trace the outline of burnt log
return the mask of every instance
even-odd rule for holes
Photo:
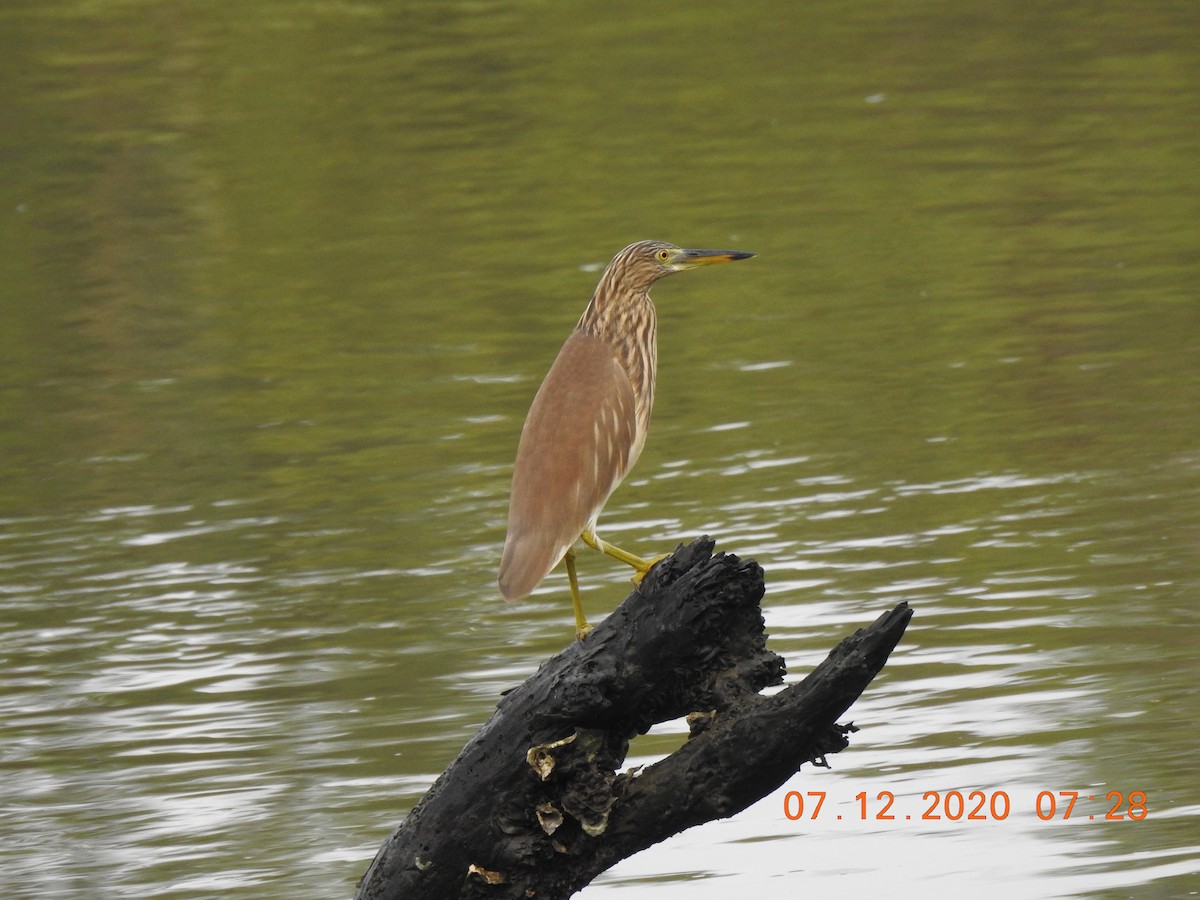
[[[784,680],[784,660],[768,650],[759,603],[764,593],[763,570],[753,561],[714,551],[714,542],[706,537],[680,548],[653,568],[619,608],[582,641],[572,642],[523,684],[505,693],[492,716],[384,843],[359,885],[355,900],[447,900],[451,898],[567,898],[622,859],[697,824],[734,814],[779,787],[807,761],[824,766],[826,756],[845,748],[854,726],[836,723],[884,665],[912,616],[904,602],[841,642],[803,681],[767,697],[758,692]],[[688,715],[692,733],[678,750],[641,772],[620,772],[631,740],[658,723]]]

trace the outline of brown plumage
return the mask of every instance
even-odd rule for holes
[[[566,555],[573,582],[573,556],[568,553],[578,538],[644,571],[648,564],[593,537],[595,522],[606,501],[636,461],[646,441],[654,394],[656,354],[656,315],[648,291],[660,277],[695,266],[746,258],[754,254],[733,251],[687,250],[660,241],[643,241],[624,248],[611,260],[578,324],[563,346],[534,399],[523,427],[514,468],[507,534],[499,572],[499,590],[509,602],[525,597]],[[581,634],[586,628],[572,582],[577,621]]]

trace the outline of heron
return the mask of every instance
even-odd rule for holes
[[[656,381],[656,312],[648,291],[658,280],[675,272],[754,257],[752,252],[682,248],[664,241],[634,242],[617,253],[605,269],[588,304],[538,389],[524,422],[514,464],[506,536],[498,576],[499,591],[510,603],[529,595],[560,562],[565,560],[578,638],[583,639],[591,629],[582,610],[573,549],[578,541],[634,568],[637,583],[661,557],[645,559],[602,540],[596,533],[596,522],[607,501],[637,461],[648,435]]]

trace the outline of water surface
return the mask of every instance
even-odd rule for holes
[[[520,606],[506,607],[494,587],[513,454],[525,408],[609,255],[644,237],[757,251],[758,259],[661,283],[659,404],[642,462],[600,521],[606,537],[651,554],[703,533],[767,569],[767,630],[797,680],[842,637],[903,598],[916,615],[891,664],[848,715],[861,728],[849,749],[739,816],[685,833],[605,874],[582,894],[635,900],[832,890],[906,897],[1179,897],[1194,889],[1200,850],[1194,767],[1200,548],[1200,336],[1196,120],[1200,28],[1188,4],[811,4],[800,12],[754,3],[733,8],[499,4],[99,4],[67,0],[0,11],[0,462],[0,885],[6,897],[347,897],[380,843],[510,688],[571,638],[571,614],[561,573]],[[1007,792],[1013,811],[1002,821],[921,821],[925,792]],[[626,573],[591,555],[580,557],[586,605],[597,619],[624,597]],[[783,813],[786,791],[823,791],[837,818],[792,821]],[[1144,820],[1104,821],[1110,791],[1148,795]],[[1035,815],[1039,793],[1088,795],[1068,822]],[[635,743],[636,763],[671,750],[679,725]],[[874,818],[882,791],[895,795],[894,822]]]

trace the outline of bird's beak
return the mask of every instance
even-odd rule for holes
[[[676,268],[687,269],[707,265],[730,262],[754,257],[756,254],[750,252],[704,249],[683,249],[675,262]]]

